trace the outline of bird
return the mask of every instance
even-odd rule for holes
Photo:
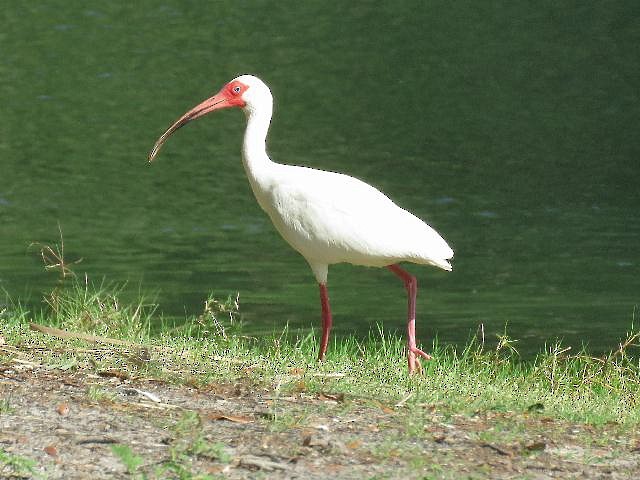
[[[435,266],[447,271],[453,270],[450,261],[455,253],[441,235],[421,219],[396,204],[378,189],[349,175],[307,167],[278,163],[271,160],[267,152],[266,143],[273,110],[273,96],[268,86],[255,75],[240,75],[224,85],[219,92],[195,106],[180,117],[159,137],[149,154],[148,161],[152,162],[169,136],[188,123],[215,111],[233,107],[242,109],[246,117],[246,126],[242,146],[242,159],[245,172],[257,202],[270,218],[275,228],[289,245],[306,259],[318,284],[320,296],[322,329],[318,357],[320,361],[325,359],[330,332],[333,322],[327,285],[328,265],[342,263],[372,267],[385,267],[401,279],[407,292],[407,363],[410,374],[422,369],[420,358],[431,360],[431,356],[416,346],[416,312],[417,278],[398,264],[404,262]]]

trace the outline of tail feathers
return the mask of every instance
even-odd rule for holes
[[[452,271],[452,265],[445,259],[430,259],[429,263],[442,269],[448,271]]]
[[[453,250],[442,240],[442,243],[440,251],[434,252],[432,251],[430,255],[422,256],[417,263],[429,264],[440,268],[447,271],[452,271],[452,266],[449,260],[453,258],[454,254]]]

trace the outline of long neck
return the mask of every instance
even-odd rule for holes
[[[272,114],[272,107],[271,102],[265,102],[255,108],[245,110],[247,121],[242,150],[244,167],[253,189],[256,193],[256,188],[262,186],[268,175],[269,167],[273,165],[266,152],[266,138],[268,131]]]

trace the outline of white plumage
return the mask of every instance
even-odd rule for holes
[[[258,203],[271,219],[275,227],[285,240],[308,261],[320,286],[323,315],[323,336],[318,357],[324,358],[332,321],[326,288],[328,265],[344,262],[373,267],[387,267],[403,280],[409,293],[408,342],[409,371],[413,371],[418,363],[416,355],[431,358],[415,346],[415,297],[417,286],[415,278],[395,264],[403,261],[436,266],[451,271],[449,260],[453,257],[453,251],[436,231],[416,216],[398,206],[379,190],[355,178],[343,174],[272,162],[266,152],[266,138],[271,118],[273,101],[269,88],[255,76],[243,75],[226,84],[219,93],[201,103],[181,117],[159,138],[148,159],[152,161],[168,136],[189,121],[221,108],[240,107],[246,113],[247,123],[242,152],[245,170]]]
[[[275,181],[265,189],[256,192],[259,203],[269,215],[278,231],[290,245],[304,256],[314,269],[318,282],[325,283],[327,265],[344,262],[366,266],[381,267],[403,261],[432,265],[451,270],[448,260],[454,253],[436,231],[414,215],[400,208],[382,193],[364,182],[346,175],[300,167],[275,168]]]

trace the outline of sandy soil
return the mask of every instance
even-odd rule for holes
[[[640,478],[640,440],[637,432],[614,425],[594,427],[547,418],[542,412],[487,412],[474,415],[446,415],[433,405],[414,406],[385,404],[371,399],[346,398],[339,394],[278,393],[243,381],[230,385],[209,385],[204,388],[173,385],[148,379],[128,379],[116,372],[95,373],[54,371],[41,365],[15,360],[0,365],[0,449],[6,455],[35,460],[34,471],[22,470],[0,461],[0,478],[98,479],[121,478],[199,478],[195,474],[234,479],[368,479],[460,478],[523,479],[623,479]],[[122,460],[113,451],[113,445],[127,445],[140,461],[129,474]]]

